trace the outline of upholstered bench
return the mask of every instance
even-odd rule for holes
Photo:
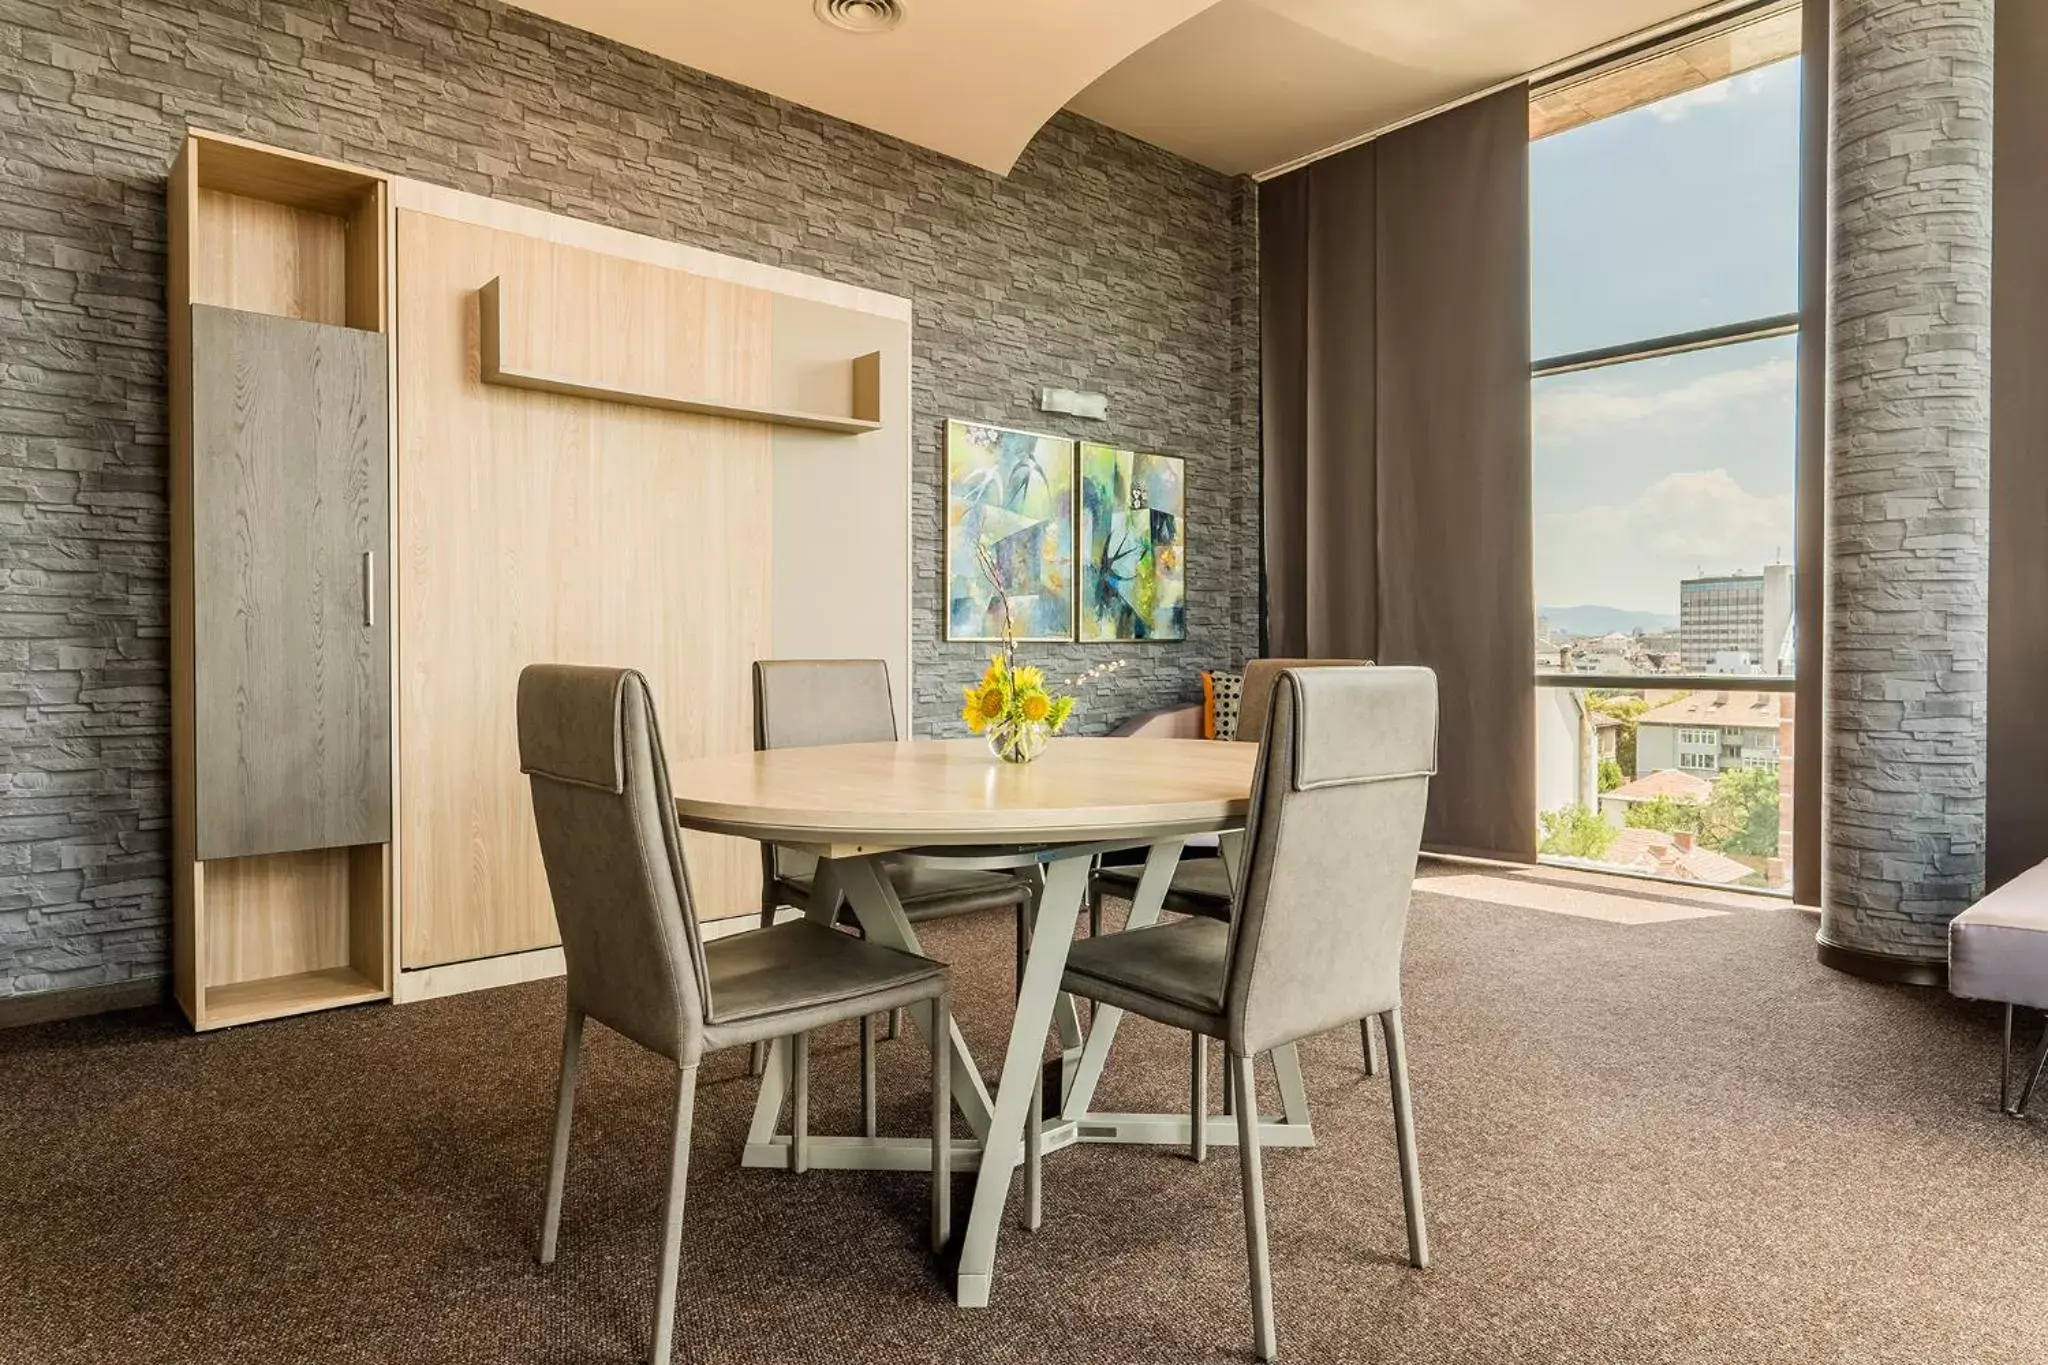
[[[2012,1116],[2022,1115],[2048,1060],[2048,1029],[2034,1059],[2016,1105],[2007,1103],[2015,1006],[2048,1011],[2048,863],[2040,864],[2000,887],[1955,918],[1950,925],[1950,990],[1958,996],[2004,1003],[2004,1038],[2000,1077],[2000,1103]]]

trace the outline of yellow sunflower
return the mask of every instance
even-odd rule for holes
[[[1020,699],[1020,706],[1023,717],[1027,722],[1036,723],[1046,720],[1052,709],[1052,704],[1046,693],[1040,689],[1024,692]]]

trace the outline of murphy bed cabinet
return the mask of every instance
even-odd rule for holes
[[[175,997],[201,1030],[390,997],[392,860],[391,395],[388,286],[389,184],[379,175],[210,135],[189,135],[169,185]]]

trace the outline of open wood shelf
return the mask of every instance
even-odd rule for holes
[[[388,480],[388,345],[372,334],[388,333],[390,183],[382,174],[196,130],[187,136],[168,180],[173,838],[173,977],[178,1004],[202,1031],[389,996],[391,876],[387,778],[379,774],[308,812],[279,799],[317,788],[296,770],[252,769],[245,755],[290,752],[321,724],[325,752],[388,754],[373,708],[255,707],[247,683],[287,676],[277,659],[368,659],[370,701],[389,693],[373,641],[280,632],[279,622],[353,620],[354,594],[346,617],[333,616],[333,601],[272,600],[303,591],[296,581],[264,598],[276,580],[223,571],[223,527],[303,522],[286,497],[307,485],[282,458],[315,450],[355,488],[362,469],[380,489]],[[388,512],[381,501],[360,501],[324,521],[330,562],[363,563],[364,633],[389,615],[370,585],[373,564],[388,561]],[[278,415],[341,409],[297,387],[303,373],[351,376],[329,386],[355,405],[334,422],[331,443]],[[219,620],[252,621],[268,652],[239,656]],[[312,365],[272,366],[287,342],[314,356]],[[298,541],[263,545],[269,565],[300,554]],[[356,362],[353,371],[327,363],[331,351]],[[271,825],[245,817],[279,810],[286,815]]]
[[[211,1029],[368,1002],[389,999],[389,992],[350,965],[206,987],[203,1006],[204,1028]]]
[[[630,388],[543,372],[536,366],[508,359],[504,341],[506,317],[501,278],[493,278],[478,291],[480,378],[490,384],[660,409],[842,434],[856,434],[880,430],[880,352],[854,357],[850,363],[851,413],[846,416],[727,403],[697,396]]]

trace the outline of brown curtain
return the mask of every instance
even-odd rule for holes
[[[1994,887],[2048,858],[2048,727],[2042,723],[2042,698],[2048,682],[2048,385],[2042,381],[2048,370],[2048,7],[2037,2],[2000,4],[1996,13],[1995,60],[1996,109],[1991,444],[1991,511],[1987,680],[1987,883]]]
[[[1431,848],[1528,861],[1535,857],[1534,601],[1532,596],[1527,128],[1527,87],[1514,87],[1318,162],[1261,186],[1262,381],[1267,653],[1429,664],[1440,676],[1442,737],[1425,838]]]

